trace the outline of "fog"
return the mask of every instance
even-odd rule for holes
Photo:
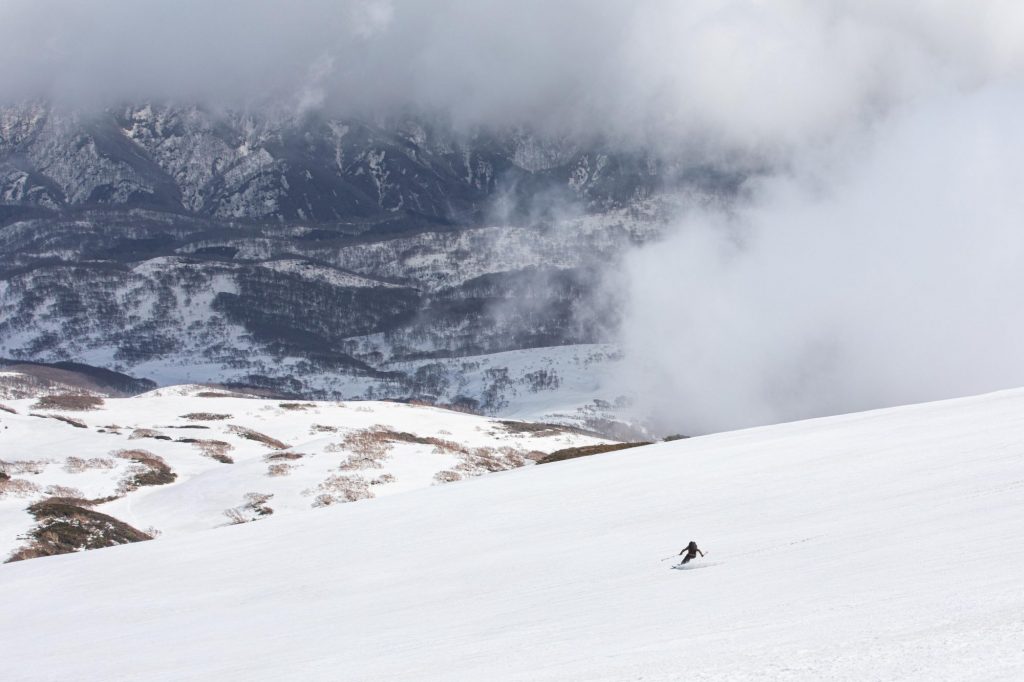
[[[589,0],[290,0],[149,0],[0,0],[0,101],[40,97],[84,108],[149,99],[185,100],[216,108],[271,107],[297,113],[383,115],[412,111],[440,116],[457,126],[525,126],[546,133],[691,156],[705,163],[762,169],[735,205],[721,212],[682,211],[664,241],[631,254],[612,286],[623,305],[624,370],[617,381],[659,429],[693,433],[1024,385],[1024,276],[1022,183],[1024,156],[1024,5],[1014,0],[639,0],[617,2]]]
[[[390,112],[407,108],[434,111],[464,125],[524,125],[580,135],[602,134],[631,143],[698,145],[710,153],[785,154],[793,145],[816,141],[917,96],[952,86],[972,86],[996,74],[1016,71],[1024,58],[1021,30],[1024,8],[1015,2],[851,0],[633,0],[629,2],[601,0],[233,0],[0,0],[0,97],[10,100],[38,97],[96,105],[143,99],[193,100],[224,107],[268,105],[345,112]]]
[[[745,204],[728,213],[683,215],[668,240],[630,255],[621,283],[628,290],[623,336],[627,360],[622,382],[637,392],[639,415],[652,416],[660,430],[696,433],[950,397],[1024,385],[1024,192],[1024,130],[1020,123],[1024,90],[1016,83],[926,101],[870,129],[793,162],[792,172],[755,182]]]

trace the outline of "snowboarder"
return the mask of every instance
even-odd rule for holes
[[[683,565],[695,558],[698,553],[703,557],[704,553],[700,550],[695,542],[691,540],[687,546],[679,553],[681,555],[685,553],[686,555],[680,565]]]

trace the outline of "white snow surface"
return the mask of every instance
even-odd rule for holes
[[[360,503],[144,543],[0,566],[0,628],[6,680],[679,680],[1020,680],[1024,672],[1024,390],[977,397],[714,435],[512,471]],[[693,538],[709,553],[686,570],[672,570],[670,557]]]

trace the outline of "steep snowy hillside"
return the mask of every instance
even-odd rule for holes
[[[1024,675],[1024,546],[1024,390],[723,434],[514,471],[362,503],[177,538],[0,566],[5,677],[14,680],[71,679],[85,680],[174,679],[529,680],[822,679],[1015,680]],[[694,538],[709,554],[684,570],[672,570],[669,557]]]
[[[609,442],[562,427],[518,421],[505,421],[423,406],[378,402],[340,403],[263,400],[199,386],[162,388],[130,399],[104,399],[90,395],[56,396],[0,403],[0,560],[18,551],[19,558],[121,543],[121,537],[66,538],[56,527],[85,526],[101,537],[112,522],[94,514],[105,515],[145,534],[167,536],[396,493],[531,464],[537,458],[561,449]],[[74,508],[49,509],[43,502],[53,497]],[[41,538],[48,531],[61,538],[62,546]]]

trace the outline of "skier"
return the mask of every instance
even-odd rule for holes
[[[691,540],[687,546],[680,552],[680,555],[687,553],[680,565],[686,564],[691,560],[695,558],[698,553],[703,557],[704,553],[700,550],[695,542]]]

